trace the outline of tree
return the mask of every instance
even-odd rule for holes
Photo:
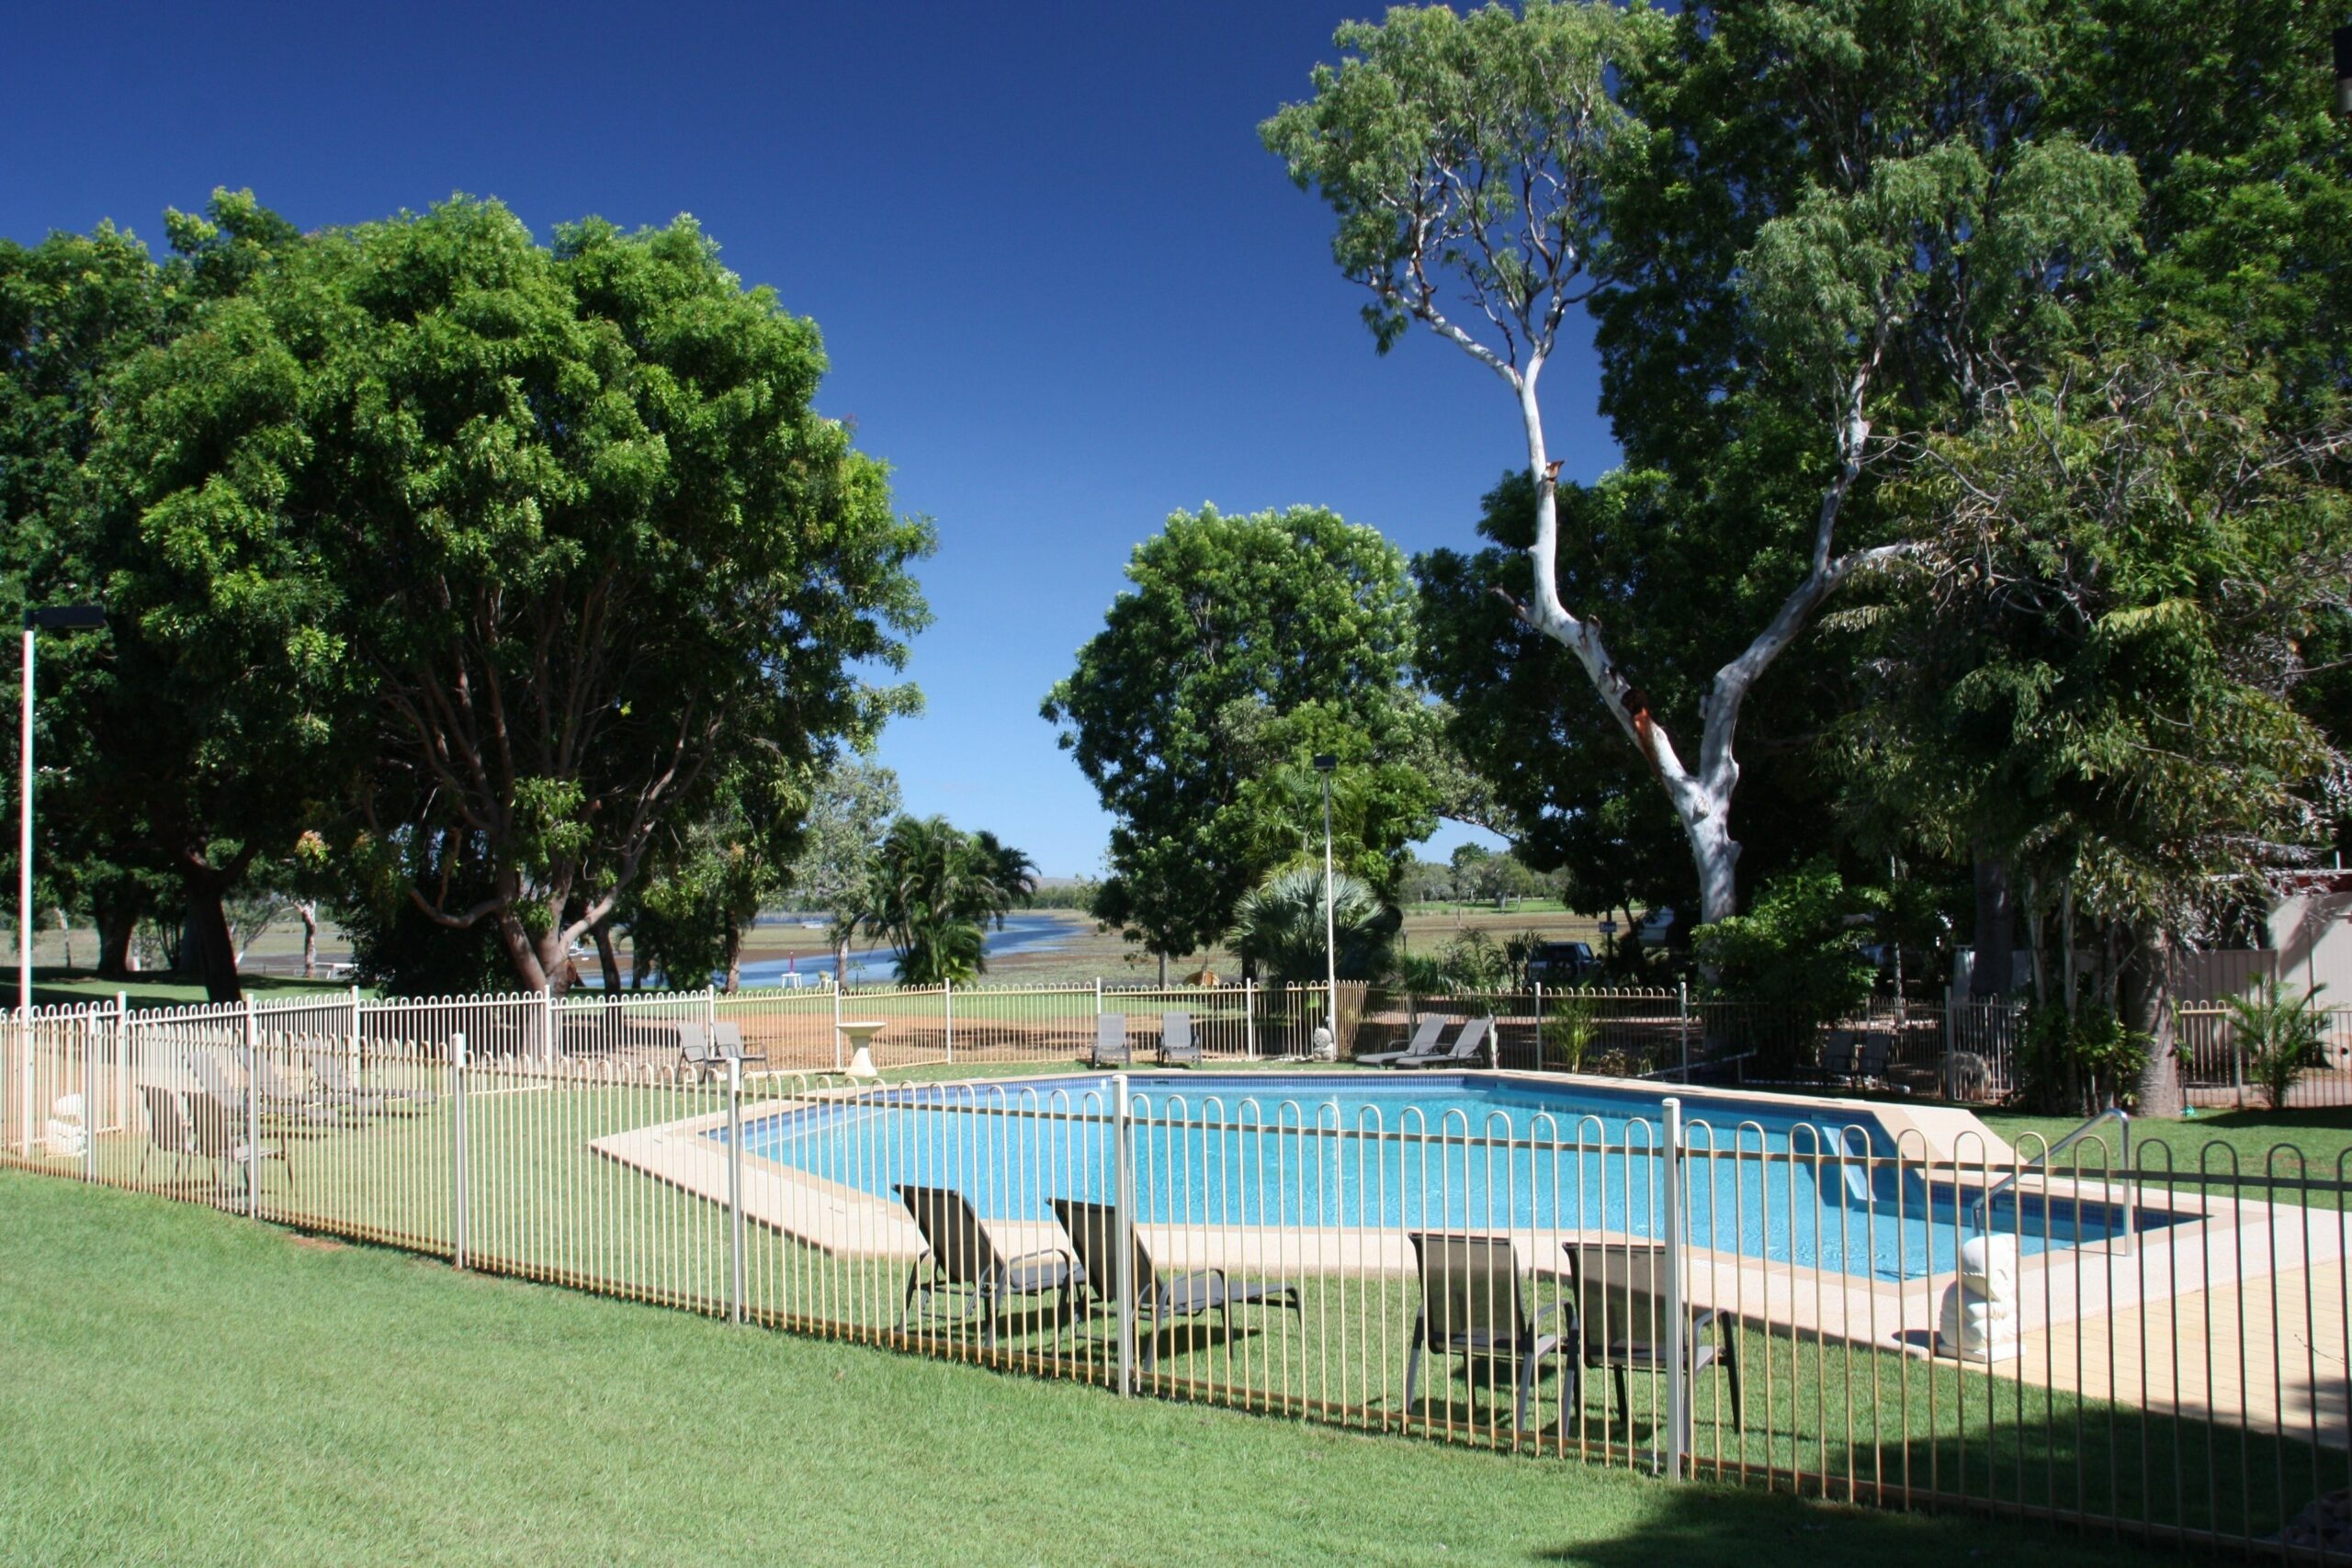
[[[1883,411],[1962,405],[1985,366],[2021,355],[2130,237],[2138,192],[2129,164],[2064,136],[2033,136],[2039,21],[1987,0],[1952,0],[1924,17],[1917,6],[1687,7],[1672,23],[1653,11],[1530,0],[1523,13],[1403,8],[1335,35],[1352,58],[1315,73],[1316,97],[1286,107],[1261,128],[1266,144],[1339,215],[1335,259],[1374,296],[1366,314],[1384,350],[1417,320],[1496,372],[1514,395],[1534,498],[1524,587],[1490,580],[1521,623],[1564,647],[1673,809],[1690,849],[1705,919],[1736,911],[1737,728],[1751,692],[1843,581],[1903,552],[1903,540],[1840,546]],[[1537,388],[1567,312],[1607,281],[1615,296],[1601,310],[1611,411],[1638,474],[1655,455],[1680,494],[1666,513],[1729,510],[1744,615],[1716,624],[1752,627],[1698,686],[1699,745],[1686,760],[1679,726],[1621,661],[1595,613],[1643,594],[1563,600],[1557,469],[1549,457]],[[1764,461],[1784,476],[1777,485],[1725,491],[1725,456],[1736,468]],[[1677,357],[1690,383],[1663,393],[1649,383]],[[1457,317],[1443,283],[1459,286],[1472,309]],[[1627,321],[1666,341],[1634,344]]]
[[[1385,973],[1401,918],[1395,908],[1385,906],[1373,889],[1353,876],[1335,875],[1331,886],[1331,947],[1326,949],[1325,882],[1320,868],[1301,866],[1276,874],[1240,899],[1229,940],[1232,951],[1276,982],[1321,982],[1333,957],[1340,979],[1372,979]]]
[[[101,931],[101,973],[125,973],[135,922],[165,897],[186,911],[184,948],[215,1000],[237,997],[236,953],[223,905],[256,858],[288,855],[318,795],[365,735],[365,725],[327,722],[342,706],[331,641],[315,631],[324,603],[305,581],[298,553],[265,541],[247,548],[236,570],[212,581],[210,568],[238,549],[234,510],[208,493],[148,509],[220,409],[273,395],[268,367],[233,373],[219,340],[190,345],[180,381],[158,376],[158,356],[198,320],[229,322],[243,288],[300,238],[246,193],[215,192],[206,217],[167,213],[173,255],[159,266],[133,237],[103,224],[92,236],[54,235],[35,250],[0,246],[0,340],[6,343],[0,470],[12,568],[27,602],[104,601],[111,615],[106,634],[51,642],[43,649],[44,864],[91,903]],[[151,400],[159,416],[141,428],[127,412]]]
[[[1116,820],[1095,914],[1165,960],[1211,945],[1230,927],[1239,899],[1274,870],[1321,846],[1322,781],[1311,765],[1318,752],[1339,758],[1332,783],[1335,853],[1349,871],[1387,896],[1401,876],[1408,846],[1434,829],[1435,786],[1415,759],[1427,753],[1435,716],[1409,682],[1414,650],[1412,604],[1402,557],[1376,533],[1317,507],[1239,516],[1175,513],[1161,534],[1136,547],[1126,570],[1130,584],[1041,709]]]
[[[1856,788],[1909,816],[1922,839],[1989,840],[2025,873],[2030,918],[2058,913],[2067,980],[2052,1017],[2079,1016],[2073,957],[2078,919],[2115,960],[2085,977],[2091,1000],[2120,1011],[2124,1028],[2151,1042],[2137,1092],[2143,1114],[2174,1114],[2179,1107],[2169,998],[2175,948],[2211,935],[2233,902],[2264,897],[2270,870],[2308,859],[2331,825],[2328,795],[2343,755],[2292,701],[2318,631],[2341,626],[2352,603],[2352,519],[2343,494],[2346,429],[2299,434],[2279,429],[2274,380],[2227,360],[2193,361],[2161,336],[2075,360],[2052,382],[2002,389],[1993,414],[1970,434],[1936,440],[1908,497],[1933,524],[1923,553],[1904,578],[1908,593],[1881,623],[1879,682],[1848,739]]]
[[[903,984],[924,986],[973,979],[985,971],[984,941],[988,925],[1002,926],[1007,912],[1026,901],[1035,886],[1035,866],[1028,857],[985,831],[968,833],[954,828],[943,816],[925,818],[899,818],[885,836],[876,858],[863,924],[890,942],[898,953],[897,975]]]
[[[859,756],[836,758],[816,784],[805,822],[801,849],[786,874],[786,884],[799,907],[826,914],[830,919],[828,936],[833,946],[836,983],[846,983],[848,950],[860,913],[870,907],[876,855],[890,824],[900,813],[899,787],[894,772]]]
[[[141,528],[175,552],[179,580],[150,614],[159,618],[223,601],[248,581],[298,608],[302,632],[278,661],[348,676],[368,696],[374,753],[357,777],[354,877],[378,906],[402,901],[433,926],[492,931],[512,976],[530,989],[560,987],[569,946],[606,921],[674,823],[707,818],[734,769],[803,766],[837,741],[862,739],[911,694],[859,680],[862,663],[897,667],[924,611],[906,563],[931,547],[929,525],[892,514],[884,469],[809,404],[825,363],[815,328],[734,277],[691,220],[629,235],[596,220],[563,227],[544,248],[501,206],[459,197],[419,215],[321,234],[277,255],[149,363],[117,437],[115,468]],[[380,592],[389,565],[403,591]]]

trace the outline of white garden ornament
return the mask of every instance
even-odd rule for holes
[[[1959,1277],[1945,1292],[1939,1314],[1937,1348],[1939,1352],[1975,1361],[2010,1359],[2018,1353],[2016,1321],[2018,1251],[2014,1236],[1974,1236],[1962,1243],[1959,1250]]]

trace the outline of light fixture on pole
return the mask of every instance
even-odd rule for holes
[[[93,604],[28,608],[24,615],[21,682],[19,898],[17,1009],[28,1018],[32,1004],[32,936],[35,642],[37,630],[65,632],[102,629],[107,624],[103,609]]]
[[[1331,1048],[1336,1052],[1338,1042],[1336,972],[1335,903],[1331,825],[1331,780],[1338,760],[1335,754],[1326,753],[1314,757],[1314,767],[1322,778],[1325,853],[1325,904],[1327,951],[1327,1023]]]

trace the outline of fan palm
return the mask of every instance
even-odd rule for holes
[[[1304,866],[1277,874],[1240,900],[1230,939],[1234,951],[1280,982],[1322,980],[1327,966],[1323,871]],[[1385,908],[1366,883],[1341,874],[1333,882],[1332,933],[1339,976],[1345,978],[1370,978],[1385,967],[1388,946],[1400,922],[1396,911]]]

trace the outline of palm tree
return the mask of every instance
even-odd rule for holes
[[[1035,866],[1029,857],[987,832],[967,833],[953,827],[943,816],[898,818],[877,849],[866,907],[858,919],[865,928],[887,940],[897,952],[897,976],[902,983],[920,986],[969,980],[985,970],[984,932],[990,921],[1001,928],[1006,913],[1027,900],[1035,889]]]
[[[1326,972],[1323,871],[1318,867],[1304,866],[1277,874],[1240,900],[1230,939],[1234,951],[1278,981],[1321,981]],[[1384,967],[1388,946],[1400,922],[1398,913],[1385,907],[1367,884],[1342,873],[1334,879],[1332,908],[1338,974],[1342,978],[1371,978]]]

